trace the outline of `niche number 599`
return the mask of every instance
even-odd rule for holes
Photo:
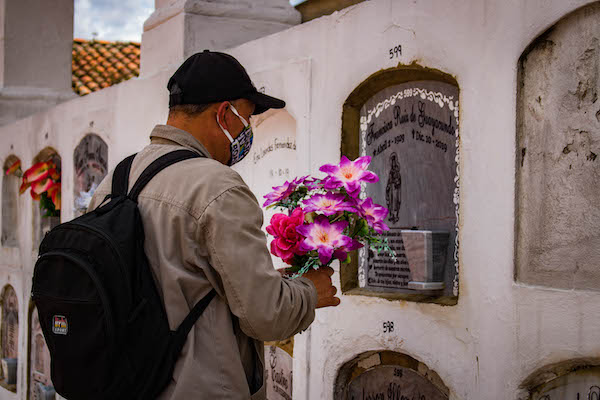
[[[383,322],[383,332],[386,333],[390,333],[394,331],[394,322],[392,321],[387,321]]]
[[[395,57],[397,58],[401,56],[402,54],[402,46],[400,45],[394,47],[389,49],[389,55],[390,55],[389,59],[393,59]]]

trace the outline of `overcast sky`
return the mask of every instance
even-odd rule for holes
[[[154,10],[154,0],[75,0],[74,27],[74,38],[94,39],[94,32],[97,33],[96,39],[103,40],[110,40],[133,41],[140,42],[143,29],[143,23]]]
[[[143,23],[154,10],[154,0],[75,0],[74,27],[74,37],[79,38],[88,39],[132,41],[140,42],[143,29]],[[304,0],[290,0],[291,4],[299,3]]]

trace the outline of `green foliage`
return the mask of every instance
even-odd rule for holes
[[[60,210],[56,210],[55,206],[51,199],[47,194],[47,192],[43,192],[40,196],[40,210],[44,213],[43,216],[46,217],[60,217]]]

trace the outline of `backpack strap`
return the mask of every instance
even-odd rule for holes
[[[133,154],[120,162],[117,166],[113,174],[112,183],[111,197],[126,196],[127,194],[128,185],[131,166],[134,158],[136,154]]]
[[[137,202],[139,194],[155,175],[167,167],[180,161],[187,160],[187,159],[203,157],[202,155],[190,150],[176,150],[160,157],[151,163],[142,173],[129,193],[128,197],[135,202]]]
[[[187,337],[193,326],[211,301],[216,296],[216,292],[213,288],[207,295],[198,302],[175,331],[173,339],[173,349],[174,353],[172,353],[175,357],[179,356],[186,341]]]

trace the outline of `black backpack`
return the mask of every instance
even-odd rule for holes
[[[170,382],[176,362],[189,332],[215,294],[214,289],[194,307],[175,332],[170,330],[164,306],[158,293],[144,250],[144,231],[137,203],[138,196],[147,183],[160,171],[176,162],[201,156],[189,150],[179,150],[167,154],[154,161],[142,174],[128,194],[127,190],[130,170],[134,155],[127,158],[118,165],[113,176],[112,191],[109,202],[80,217],[56,227],[47,234],[41,244],[33,276],[32,297],[38,309],[40,323],[51,357],[51,376],[56,392],[69,400],[140,399],[147,400],[156,398]]]

